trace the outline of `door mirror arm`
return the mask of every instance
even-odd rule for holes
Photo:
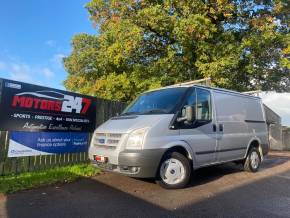
[[[195,120],[195,110],[193,106],[185,106],[185,112],[184,116],[177,118],[177,122],[185,122],[185,121],[189,123],[193,123]]]

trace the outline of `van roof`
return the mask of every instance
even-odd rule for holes
[[[185,85],[175,84],[177,85],[168,86],[155,89],[146,91],[145,93],[155,91],[166,89],[175,88],[186,88],[195,87],[207,89],[211,90],[215,90],[217,91],[229,93],[237,95],[239,95],[250,98],[261,99],[261,98],[257,96],[253,96],[245,93],[243,93],[236,91],[220,88],[213,87],[209,86],[201,85],[194,84],[196,85],[188,84],[190,85]]]

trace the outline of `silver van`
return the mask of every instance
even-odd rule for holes
[[[89,157],[93,164],[102,169],[133,177],[146,178],[156,178],[157,183],[166,188],[183,188],[188,184],[192,171],[202,167],[233,161],[237,163],[242,163],[246,171],[257,172],[264,155],[268,153],[269,148],[267,128],[263,105],[260,98],[228,90],[197,85],[168,87],[146,92],[138,97],[118,116],[112,118],[101,125],[94,132],[89,150]]]

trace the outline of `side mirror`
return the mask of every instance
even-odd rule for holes
[[[195,120],[195,110],[193,106],[185,106],[184,111],[185,109],[184,113],[185,112],[183,116],[177,119],[178,122],[188,121],[186,122],[191,123]]]

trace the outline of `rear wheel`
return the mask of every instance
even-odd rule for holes
[[[160,164],[157,177],[157,183],[162,187],[168,189],[173,189],[184,188],[188,183],[190,179],[191,174],[191,170],[190,161],[183,155],[177,152],[171,152],[173,153],[166,154],[163,158]]]
[[[260,154],[257,148],[253,147],[254,148],[251,148],[248,154],[244,163],[244,170],[250,172],[257,172],[259,168],[261,163],[261,159]]]

